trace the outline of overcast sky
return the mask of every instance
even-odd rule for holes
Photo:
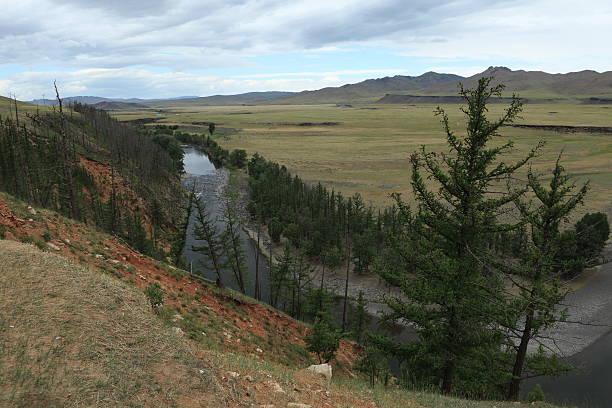
[[[291,0],[0,0],[0,95],[13,93],[23,100],[51,96],[53,79],[57,80],[62,96],[86,95],[147,98],[192,95],[201,96],[271,90],[299,91],[356,82],[369,78],[397,75],[417,75],[430,71],[471,75],[495,64],[516,69],[568,72],[586,69],[612,71],[612,1],[608,0],[457,0]]]

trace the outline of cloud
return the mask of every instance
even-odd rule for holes
[[[53,81],[56,80],[61,94],[65,96],[80,95],[100,95],[111,97],[137,96],[143,98],[173,97],[180,95],[198,95],[231,94],[254,91],[271,90],[298,91],[309,89],[317,89],[322,86],[338,86],[344,83],[340,76],[328,72],[321,76],[318,72],[311,76],[306,73],[300,76],[284,77],[225,77],[193,74],[182,72],[155,73],[145,69],[123,68],[96,68],[70,71],[26,72],[15,74],[4,80],[0,80],[0,93],[5,95],[16,92],[19,99],[26,100],[41,98],[44,94],[48,97],[53,94]]]
[[[459,67],[458,73],[472,72],[467,67],[497,65],[502,61],[511,67],[561,72],[582,69],[609,70],[612,56],[609,40],[612,36],[612,4],[607,0],[591,0],[587,6],[580,6],[571,0],[381,0],[370,2],[351,0],[203,0],[22,0],[18,1],[0,0],[5,7],[0,15],[0,65],[23,66],[23,75],[3,79],[2,88],[11,87],[21,93],[35,94],[42,89],[41,79],[55,75],[70,84],[70,89],[84,89],[91,94],[103,89],[114,91],[129,89],[140,95],[150,92],[147,83],[165,94],[168,84],[175,83],[178,95],[188,77],[198,86],[190,94],[223,87],[213,82],[206,73],[214,73],[217,82],[225,78],[253,89],[255,83],[272,86],[287,84],[291,89],[328,86],[333,77],[344,81],[358,78],[357,74],[325,74],[331,70],[366,70],[386,72],[400,65],[396,60],[385,66],[381,49],[395,58],[405,58],[406,69],[413,70],[409,64],[414,61],[433,61],[423,71],[438,67],[447,73],[449,66]],[[379,50],[375,56],[364,51],[357,68],[341,56],[350,49]],[[276,56],[274,64],[261,67],[260,57]],[[320,75],[301,75],[316,66]],[[144,88],[128,87],[128,81],[142,84]],[[122,84],[123,89],[106,82],[112,80]],[[35,73],[26,75],[32,65]],[[96,75],[103,75],[104,79],[95,80]],[[59,73],[42,72],[51,69]],[[94,78],[78,77],[87,74]]]

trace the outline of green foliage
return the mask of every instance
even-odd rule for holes
[[[52,237],[49,231],[45,231],[42,235],[42,237],[45,242],[49,242],[50,241]]]
[[[540,385],[541,384],[536,384],[536,385],[532,391],[528,394],[527,398],[527,402],[532,403],[536,402],[545,401],[545,395]]]
[[[610,234],[610,226],[606,214],[599,212],[587,214],[575,224],[575,229],[577,236],[577,245],[578,255],[584,259],[589,264],[598,257],[603,249]]]
[[[247,154],[245,150],[241,149],[236,149],[231,152],[229,156],[229,162],[230,166],[237,168],[243,168],[246,166],[247,160]]]
[[[339,346],[339,342],[341,337],[341,332],[330,320],[329,316],[322,314],[320,314],[315,320],[311,331],[304,337],[304,341],[308,344],[308,349],[309,351],[317,354],[320,363],[332,361]]]
[[[381,382],[386,386],[391,375],[389,367],[387,355],[381,350],[373,346],[369,345],[364,348],[363,357],[357,361],[355,368],[368,376],[370,386],[374,387],[377,381]]]
[[[241,292],[246,294],[246,282],[245,278],[246,266],[246,260],[242,244],[242,240],[240,233],[241,224],[236,207],[236,203],[232,197],[227,197],[224,206],[222,219],[225,225],[225,228],[220,237],[225,257],[225,261],[222,266],[232,271],[235,280]]]
[[[202,243],[192,247],[193,250],[204,255],[203,267],[214,270],[217,276],[217,286],[222,287],[223,285],[221,269],[223,265],[222,255],[223,253],[223,242],[215,224],[216,220],[212,219],[206,208],[206,203],[196,198],[194,199],[196,211],[195,210],[196,224],[194,230],[194,237]]]
[[[362,341],[366,332],[366,327],[368,318],[367,309],[367,301],[364,297],[363,291],[360,290],[358,296],[357,301],[355,307],[351,316],[351,331],[352,335],[359,344]]]
[[[498,222],[497,215],[525,192],[524,188],[500,191],[498,187],[501,180],[509,181],[514,173],[534,155],[533,151],[520,161],[510,164],[498,158],[512,149],[512,142],[491,145],[501,127],[513,121],[521,110],[520,100],[514,99],[498,120],[490,121],[487,117],[486,103],[491,97],[501,95],[502,86],[490,87],[491,78],[482,78],[474,90],[461,90],[460,94],[465,100],[466,132],[464,137],[459,137],[451,130],[449,118],[442,109],[437,109],[446,135],[448,152],[442,155],[422,149],[411,156],[412,172],[412,186],[418,206],[417,214],[412,214],[400,197],[396,197],[400,221],[395,237],[390,237],[392,258],[400,262],[396,266],[384,261],[378,262],[381,278],[402,291],[407,301],[399,297],[391,297],[386,301],[391,311],[385,317],[390,320],[401,320],[415,325],[419,331],[419,340],[406,347],[391,343],[386,344],[404,360],[414,362],[419,384],[440,385],[443,393],[483,393],[494,392],[495,388],[479,382],[477,389],[461,389],[480,368],[490,373],[497,369],[496,365],[504,360],[501,354],[505,333],[494,329],[505,315],[502,280],[489,262],[489,246],[496,234],[509,228]],[[492,197],[488,195],[491,190],[499,193]]]
[[[278,218],[276,217],[272,217],[274,218],[271,218],[268,224],[268,231],[271,238],[275,243],[279,243],[282,231],[282,225]]]
[[[148,298],[152,308],[156,311],[163,306],[164,302],[164,296],[163,298],[164,293],[159,283],[156,282],[151,284],[146,287],[144,292],[147,297]]]

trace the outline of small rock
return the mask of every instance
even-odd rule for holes
[[[37,213],[35,209],[30,206],[28,206],[28,210],[32,215],[36,215]]]
[[[13,325],[9,325],[9,328],[15,328],[15,326]]]
[[[329,380],[331,380],[332,376],[332,368],[329,364],[325,363],[326,364],[313,365],[309,366],[306,370],[311,371],[315,373],[323,376]]]
[[[256,352],[261,354],[262,352],[263,354],[263,350],[260,348],[256,348]]]
[[[54,244],[50,242],[48,242],[47,245],[50,249],[57,251],[61,251],[61,248]]]
[[[177,327],[173,327],[172,330],[177,334],[181,336],[185,335],[184,334],[183,330],[181,328]]]
[[[198,369],[198,373],[200,374],[204,374],[205,372],[206,371],[202,369]]]
[[[252,383],[255,382],[255,379],[249,375],[248,375],[244,377],[247,381],[252,382]]]
[[[120,262],[120,261],[112,259],[108,261],[114,264],[119,264]]]
[[[281,386],[276,382],[274,381],[270,381],[269,383],[274,393],[282,393],[284,394],[285,392]]]
[[[100,259],[104,259],[104,256],[100,254],[96,254],[95,257],[95,258]]]
[[[61,336],[57,336],[56,335],[55,340],[60,340],[61,338]]]
[[[142,280],[146,281],[147,280],[143,275],[139,274],[138,275]]]
[[[240,376],[240,374],[236,372],[230,371],[227,373],[229,377],[236,378]]]
[[[64,242],[68,244],[69,244],[72,242],[68,239],[64,239]]]
[[[29,222],[33,222],[33,219],[32,218],[28,218],[27,222],[28,221]]]
[[[287,408],[312,408],[312,406],[307,404],[297,403],[288,403],[287,406]]]
[[[180,320],[184,320],[184,319],[181,315],[177,314],[176,314],[172,317],[172,321],[175,322]]]

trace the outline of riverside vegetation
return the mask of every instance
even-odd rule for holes
[[[521,380],[528,376],[558,373],[568,370],[549,349],[527,354],[528,343],[537,342],[542,330],[564,317],[557,307],[565,295],[560,279],[576,274],[596,260],[610,231],[604,214],[590,214],[572,228],[562,229],[562,222],[583,200],[588,186],[573,187],[558,160],[548,183],[531,171],[526,184],[516,184],[513,176],[536,156],[542,147],[536,146],[521,159],[508,165],[503,158],[513,145],[497,141],[500,127],[514,120],[522,108],[516,99],[497,121],[487,119],[487,100],[501,91],[501,87],[490,87],[490,78],[484,78],[474,90],[461,90],[466,102],[467,135],[457,137],[445,112],[439,111],[447,138],[448,152],[442,155],[422,150],[411,156],[414,209],[396,194],[395,204],[380,210],[365,204],[359,193],[348,197],[319,185],[310,185],[283,167],[256,154],[247,161],[246,151],[227,152],[214,139],[215,126],[210,126],[208,137],[160,127],[156,130],[135,130],[122,126],[99,111],[76,104],[69,115],[62,111],[31,116],[32,126],[5,118],[1,127],[2,189],[40,206],[48,207],[126,238],[136,248],[180,265],[181,231],[176,235],[163,220],[178,220],[186,215],[169,212],[173,205],[159,200],[174,198],[162,185],[177,187],[181,164],[180,141],[197,144],[218,164],[247,169],[250,201],[247,206],[250,216],[264,226],[273,240],[285,245],[285,253],[272,268],[273,304],[297,318],[315,319],[315,330],[308,338],[310,348],[326,360],[332,358],[340,334],[353,336],[367,346],[360,367],[369,375],[371,384],[390,380],[385,358],[393,354],[402,364],[401,384],[412,389],[440,388],[441,392],[474,398],[517,399]],[[414,325],[420,338],[412,344],[399,344],[379,335],[363,333],[363,321],[350,322],[347,315],[348,293],[344,293],[342,331],[329,320],[330,295],[323,291],[324,272],[320,284],[311,281],[309,272],[314,261],[322,268],[341,268],[363,274],[376,273],[402,294],[385,299],[391,311],[384,318]],[[99,197],[79,177],[77,163],[83,156],[105,161],[112,179],[121,177],[122,186],[129,182],[130,190],[112,186],[105,197]],[[231,254],[232,231],[225,231],[225,239],[215,238],[200,248],[216,264],[210,248],[223,252],[227,266],[234,257],[235,277],[239,283],[243,264],[238,253]],[[205,207],[196,205],[202,241],[218,233],[211,228],[207,236]],[[154,193],[152,202],[128,203],[132,188],[140,194]],[[53,172],[45,173],[38,163],[49,163]],[[159,304],[158,287],[148,289],[156,295],[155,305]],[[195,201],[192,195],[186,209],[189,214]],[[432,178],[437,185],[434,190],[424,178]],[[240,222],[229,206],[228,217]],[[365,301],[357,302],[363,312]],[[44,189],[50,179],[53,187]],[[150,153],[143,155],[136,146]]]

